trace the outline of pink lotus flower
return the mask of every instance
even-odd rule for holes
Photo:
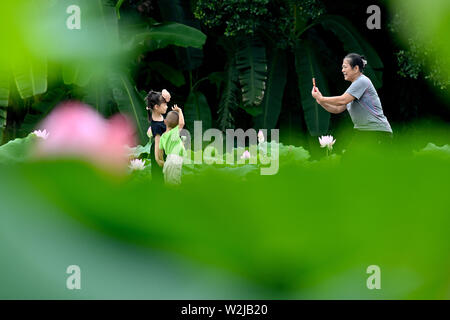
[[[36,155],[41,157],[52,156],[76,157],[86,159],[102,166],[118,168],[125,168],[128,160],[125,146],[135,146],[134,128],[129,119],[121,115],[116,115],[108,120],[104,119],[101,115],[89,106],[77,101],[69,101],[61,104],[54,109],[43,121],[42,126],[48,129],[52,134],[45,140],[40,140],[36,147]]]
[[[171,97],[170,93],[165,89],[163,89],[162,92],[162,96],[168,104],[169,100],[170,102]]]
[[[241,156],[240,159],[248,159],[252,156],[251,155],[248,150],[245,150]]]
[[[46,129],[42,130],[36,130],[31,133],[35,135],[36,135],[36,136],[45,140],[48,138],[49,134]]]
[[[259,130],[257,135],[258,137],[258,143],[263,143],[265,141],[263,132],[261,131],[263,130]]]
[[[326,135],[328,136],[323,136],[319,137],[319,141],[320,145],[322,148],[326,147],[330,150],[332,150],[333,146],[333,144],[337,141],[330,135]]]

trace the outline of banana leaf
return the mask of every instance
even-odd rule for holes
[[[47,63],[45,60],[28,55],[23,57],[20,59],[21,63],[14,63],[12,68],[15,82],[19,93],[22,99],[28,98],[36,95],[44,93],[47,89]]]
[[[263,100],[266,87],[267,71],[267,64],[265,48],[257,39],[243,39],[236,54],[236,66],[239,73],[239,79],[242,89],[242,99],[245,106],[259,105]]]
[[[50,88],[43,96],[41,100],[37,103],[32,105],[33,113],[28,112],[25,117],[23,122],[20,128],[21,131],[26,134],[32,131],[41,120],[50,113],[51,110],[59,103],[69,96],[68,90],[62,87]]]
[[[323,74],[320,69],[320,65],[318,61],[317,56],[313,50],[312,44],[306,40],[298,40],[296,44],[295,53],[295,61],[296,69],[299,85],[299,89],[301,98],[301,102],[304,112],[305,119],[309,133],[313,136],[318,136],[326,134],[329,126],[330,114],[319,105],[311,95],[312,85],[312,78],[315,77],[317,87],[319,88],[323,95],[329,95],[327,83]]]
[[[84,102],[94,107],[97,111],[105,116],[109,116],[112,113],[109,107],[110,103],[114,100],[112,96],[112,92],[107,83],[104,82],[103,77],[99,76],[93,77],[89,86],[86,86],[85,91],[86,93],[83,99]]]
[[[138,139],[141,144],[147,142],[148,138],[146,134],[148,123],[145,113],[145,103],[142,97],[136,89],[133,81],[129,75],[125,72],[112,71],[109,76],[109,85],[113,94],[113,98],[117,104],[118,108],[120,112],[129,116],[133,119],[136,127]]]
[[[87,64],[80,62],[75,62],[63,65],[62,69],[62,73],[64,84],[70,85],[71,84],[75,84],[82,87],[87,86],[93,74],[92,65]]]
[[[236,58],[232,57],[227,64],[226,68],[224,84],[224,89],[222,93],[219,105],[218,114],[218,124],[220,129],[222,130],[233,127],[234,120],[233,116],[231,112],[236,109],[239,105],[238,92],[238,73],[235,64],[235,59]]]
[[[211,128],[212,120],[210,108],[207,101],[206,97],[202,93],[198,91],[192,91],[189,95],[184,107],[184,113],[186,126],[188,130],[191,130],[191,134],[193,134],[194,125],[194,121],[202,121],[202,126],[203,130]]]
[[[148,65],[151,71],[155,71],[157,72],[168,81],[177,87],[183,86],[186,83],[185,78],[182,72],[173,68],[171,66],[159,61],[153,61],[148,64]]]
[[[200,30],[201,29],[200,22],[194,18],[189,1],[177,0],[159,0],[158,3],[162,18],[167,21],[173,21],[188,26],[201,33]],[[193,48],[175,48],[175,52],[178,66],[183,70],[193,70],[197,68],[202,64],[204,55],[200,47],[192,46]],[[203,35],[204,37],[202,45],[203,45],[207,37]]]
[[[123,3],[124,0],[118,0],[115,6],[117,17],[119,20],[120,18],[120,8]]]
[[[320,18],[318,22],[326,29],[333,32],[343,44],[346,51],[351,52],[355,52],[365,56],[368,62],[364,72],[372,81],[376,89],[382,87],[382,70],[384,66],[380,58],[377,53],[373,48],[358,32],[347,19],[339,16],[328,15]]]
[[[138,33],[133,37],[133,45],[149,40],[147,48],[151,51],[164,48],[170,45],[173,45],[183,47],[187,47],[202,48],[206,40],[206,35],[194,28],[179,23],[171,22],[155,25],[149,30]]]
[[[272,129],[276,126],[281,109],[284,90],[287,79],[287,68],[286,53],[280,50],[275,49],[268,52],[269,62],[269,66],[267,86],[261,106],[261,114],[254,119],[255,126],[258,128]]]
[[[10,76],[8,70],[2,66],[1,62],[0,65],[0,106],[7,107],[9,102],[9,95],[10,91],[9,82]]]

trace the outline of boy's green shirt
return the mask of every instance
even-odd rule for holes
[[[185,152],[184,146],[179,133],[179,127],[178,125],[167,132],[166,132],[161,135],[159,143],[159,148],[165,150],[163,151],[167,154],[165,155],[173,154],[181,156],[184,156]]]

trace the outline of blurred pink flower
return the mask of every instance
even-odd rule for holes
[[[86,159],[102,166],[104,165],[115,168],[126,167],[128,160],[125,146],[135,146],[134,127],[129,119],[122,115],[116,115],[108,120],[104,119],[100,114],[89,106],[77,101],[69,101],[61,104],[54,109],[44,120],[40,126],[48,129],[51,134],[46,140],[40,140],[37,146],[36,155],[41,157],[48,156],[80,157]]]
[[[241,156],[240,158],[243,159],[249,159],[251,156],[248,150],[245,150]]]

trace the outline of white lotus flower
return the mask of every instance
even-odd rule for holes
[[[240,158],[241,159],[249,159],[251,156],[248,150],[247,150],[245,151],[244,151]]]
[[[132,170],[143,170],[145,167],[145,162],[141,159],[133,159],[135,160],[131,160],[130,163],[129,168]]]
[[[326,147],[330,150],[332,150],[333,146],[333,145],[336,141],[337,140],[332,137],[334,136],[328,135],[327,136],[323,136],[319,137],[319,141],[321,148],[325,148]]]
[[[261,131],[263,130],[259,130],[258,133],[258,143],[263,143],[265,141],[263,132]]]
[[[36,136],[45,140],[48,138],[49,134],[50,133],[46,131],[46,129],[42,130],[36,130],[31,133],[36,135]]]

